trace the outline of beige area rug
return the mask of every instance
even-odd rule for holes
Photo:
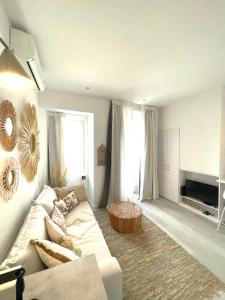
[[[195,300],[202,299],[219,299],[221,294],[225,296],[225,284],[220,281],[217,277],[195,259],[156,225],[147,218],[143,216],[142,227],[138,232],[130,234],[120,234],[113,230],[110,226],[107,213],[105,209],[100,209],[95,211],[95,215],[103,232],[106,241],[112,255],[116,257],[120,265],[123,272],[123,299],[128,300],[163,299],[180,299],[184,300],[189,299]]]

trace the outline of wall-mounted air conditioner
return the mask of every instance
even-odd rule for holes
[[[43,78],[42,71],[38,54],[37,49],[34,38],[29,34],[17,29],[11,28],[10,31],[10,46],[14,54],[26,71],[28,74],[29,72],[31,79],[32,77],[38,89],[41,93],[45,88],[45,83]]]

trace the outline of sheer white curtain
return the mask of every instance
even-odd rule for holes
[[[86,116],[69,114],[64,114],[62,118],[63,137],[64,151],[64,164],[67,170],[67,175],[68,185],[72,185],[80,183],[82,175],[86,175],[87,161],[86,163],[87,153],[86,137],[87,133],[87,121],[85,117]]]
[[[159,196],[158,188],[157,169],[157,145],[158,123],[158,114],[157,109],[151,107],[147,105],[143,107],[144,133],[144,146],[141,165],[141,179],[140,200],[149,199],[157,199]]]
[[[127,201],[131,196],[133,192],[133,178],[134,176],[132,158],[132,148],[133,146],[132,131],[133,111],[132,106],[119,101],[114,100],[112,103],[112,144],[111,167],[110,186],[109,197],[109,201]]]
[[[48,118],[48,142],[49,170],[49,181],[52,187],[58,186],[73,185],[81,182],[82,175],[86,175],[87,163],[87,146],[86,142],[87,128],[87,119],[85,116],[77,114],[77,115],[54,112],[50,112]]]
[[[123,147],[122,156],[122,167],[121,172],[122,176],[121,180],[122,184],[122,199],[126,201],[126,200],[131,199],[133,195],[136,175],[135,155],[136,141],[134,145],[134,114],[133,106],[131,105],[127,105],[123,106],[123,129],[124,127],[122,139],[124,143]]]
[[[67,180],[66,176],[66,172],[64,156],[64,141],[62,120],[63,114],[57,112],[53,112],[48,114],[48,174],[49,182],[52,187],[66,185]]]

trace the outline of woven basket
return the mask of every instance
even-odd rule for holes
[[[110,221],[112,228],[121,233],[131,233],[136,231],[141,227],[142,213],[142,209],[138,206],[136,204],[129,202],[131,201],[124,202],[120,202],[116,201],[108,205],[107,209],[108,211]]]

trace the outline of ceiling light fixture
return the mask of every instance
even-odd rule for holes
[[[0,56],[0,86],[9,89],[17,90],[34,88],[34,84],[32,80],[29,76],[25,71],[19,62],[13,54],[9,47],[6,43],[2,38],[0,38],[0,42],[2,43],[5,48],[2,52]]]

